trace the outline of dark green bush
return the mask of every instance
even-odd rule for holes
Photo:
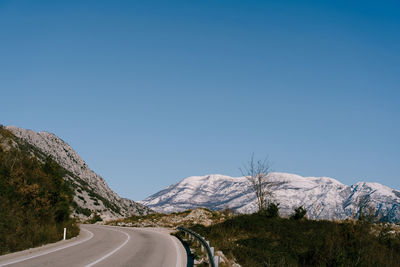
[[[300,220],[300,219],[304,218],[305,214],[306,216],[307,210],[301,206],[296,208],[295,207],[294,214],[290,216],[290,219],[296,220]]]
[[[87,208],[83,208],[79,206],[78,205],[75,209],[76,213],[81,214],[82,214],[88,217],[92,214],[92,210],[91,210]]]
[[[279,203],[274,203],[272,202],[268,204],[265,210],[261,210],[260,213],[270,218],[271,218],[279,217]]]
[[[94,215],[88,222],[92,224],[93,224],[99,221],[103,221],[99,214],[94,214]]]

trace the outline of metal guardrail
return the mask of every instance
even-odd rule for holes
[[[207,253],[209,259],[210,267],[218,267],[219,263],[219,256],[214,256],[214,249],[212,246],[211,248],[208,241],[207,241],[202,237],[198,234],[191,230],[184,227],[179,226],[178,228],[177,226],[177,230],[187,233],[197,239],[200,243],[205,249]]]

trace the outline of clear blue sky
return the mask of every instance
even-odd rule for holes
[[[161,1],[0,1],[0,124],[53,132],[69,143],[96,172],[100,174],[118,194],[136,200],[143,199],[159,190],[188,176],[216,173],[239,176],[239,167],[248,160],[253,152],[260,158],[269,155],[275,171],[289,172],[307,176],[331,176],[348,185],[360,181],[374,181],[400,189],[400,7],[397,1]]]

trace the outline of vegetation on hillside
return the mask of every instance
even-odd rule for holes
[[[57,163],[50,158],[40,159],[36,157],[25,147],[20,146],[18,142],[10,132],[0,127],[0,245],[0,254],[17,251],[62,239],[63,232],[63,228],[67,226],[69,238],[80,233],[75,221],[70,218],[70,213],[73,197],[73,192],[64,180],[65,172]]]
[[[289,219],[269,216],[265,214],[238,215],[218,224],[207,227],[200,225],[191,226],[191,229],[208,239],[211,244],[230,258],[235,258],[237,262],[243,266],[377,266],[400,266],[400,233],[391,230],[391,226],[382,224],[373,224],[367,221],[347,221],[341,222],[301,219],[302,210],[298,208],[296,218]]]
[[[182,211],[183,212],[174,212],[169,214],[157,213],[153,213],[141,216],[131,216],[126,218],[110,221],[106,223],[109,225],[121,226],[136,227],[163,227],[174,228],[178,226],[191,226],[196,224],[209,225],[221,222],[227,218],[232,215],[229,210],[219,211],[212,211],[206,208],[198,208],[198,209]]]

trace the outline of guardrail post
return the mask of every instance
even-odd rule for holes
[[[214,256],[214,261],[215,267],[219,267],[220,257],[221,256]]]
[[[211,253],[214,258],[214,247],[210,247]]]
[[[66,240],[66,228],[64,228],[63,239],[64,240]]]

